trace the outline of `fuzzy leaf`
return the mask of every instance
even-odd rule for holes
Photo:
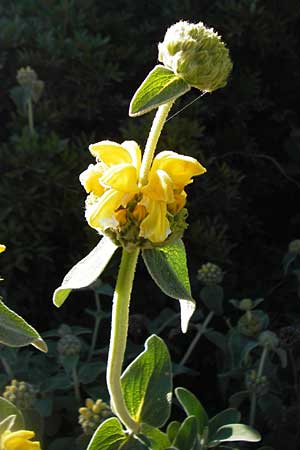
[[[170,441],[167,434],[164,433],[157,428],[151,426],[146,424],[142,424],[141,429],[141,431],[142,435],[146,436],[147,440],[149,441],[151,450],[164,450],[170,445]]]
[[[53,301],[56,306],[59,307],[63,304],[73,289],[79,289],[87,287],[95,281],[101,274],[109,262],[117,248],[117,247],[108,237],[104,236],[95,248],[84,258],[75,265],[66,275],[60,287],[55,290],[53,297]]]
[[[86,450],[119,450],[122,445],[127,441],[127,437],[118,419],[114,417],[108,419],[99,426],[93,435],[89,444]]]
[[[215,433],[214,438],[209,444],[210,447],[217,445],[221,442],[243,441],[250,442],[257,442],[261,440],[261,437],[259,433],[248,425],[233,423],[235,424],[230,424],[223,426]]]
[[[134,95],[131,101],[129,109],[129,116],[133,117],[142,115],[154,109],[163,104],[174,100],[190,90],[191,89],[190,85],[181,78],[175,75],[173,71],[161,65],[157,65],[148,75]]]
[[[192,298],[188,273],[185,248],[181,239],[171,244],[160,248],[143,250],[143,258],[149,273],[156,283],[165,294],[180,301],[181,313],[181,323],[182,331],[186,332],[189,320],[195,309],[195,302]]]
[[[173,445],[181,450],[189,450],[193,449],[197,438],[197,428],[198,430],[197,418],[194,416],[188,416],[181,425],[179,429],[175,439]]]
[[[168,350],[162,339],[153,335],[145,342],[145,349],[127,368],[123,374],[121,379],[123,392],[125,401],[130,414],[136,422],[145,423],[154,427],[159,427],[163,426],[169,417],[170,413],[172,392],[172,381],[171,362]]]
[[[178,400],[188,416],[195,416],[197,419],[198,427],[198,431],[201,435],[204,429],[204,428],[208,426],[208,417],[206,412],[204,408],[200,402],[193,393],[186,389],[181,387],[175,388],[175,394]]]
[[[22,413],[18,410],[16,406],[6,399],[2,397],[0,397],[0,422],[4,421],[8,416],[15,416],[15,418],[12,426],[12,430],[16,430],[24,428],[24,419]]]
[[[30,325],[20,316],[16,313],[10,309],[0,300],[0,343],[12,347],[20,347],[25,346],[31,344],[43,352],[47,352],[47,346],[37,331]]]

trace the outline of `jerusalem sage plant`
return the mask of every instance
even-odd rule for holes
[[[101,424],[94,434],[88,446],[89,450],[147,449],[158,450],[198,450],[216,446],[225,441],[259,441],[259,434],[249,427],[240,423],[240,413],[234,409],[225,410],[210,420],[201,404],[192,393],[182,388],[176,389],[176,395],[187,416],[183,423],[171,422],[165,432],[160,430],[166,423],[170,415],[172,392],[172,378],[170,357],[164,342],[154,334],[146,341],[145,351],[136,358],[122,374],[122,368],[127,337],[130,296],[138,257],[141,252],[149,273],[162,292],[180,301],[182,332],[186,331],[189,320],[195,309],[195,303],[191,295],[184,245],[181,238],[186,227],[187,212],[185,187],[192,182],[193,177],[203,174],[206,170],[196,159],[170,151],[164,151],[154,156],[157,143],[168,114],[175,100],[194,87],[204,92],[211,92],[226,85],[232,66],[228,50],[218,34],[201,23],[193,24],[182,21],[169,28],[163,42],[159,44],[159,60],[162,64],[154,67],[131,100],[129,115],[135,117],[158,108],[142,157],[139,145],[133,141],[126,141],[121,144],[106,140],[90,145],[89,150],[96,160],[80,176],[80,181],[88,195],[86,201],[86,217],[88,224],[102,235],[100,242],[85,258],[72,268],[54,294],[54,302],[57,307],[62,305],[72,290],[87,287],[96,280],[103,271],[117,248],[122,246],[122,256],[113,301],[112,322],[107,371],[107,383],[112,409],[116,417],[109,418]]]

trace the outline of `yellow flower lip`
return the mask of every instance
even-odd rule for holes
[[[0,446],[1,450],[41,450],[40,442],[36,441],[30,441],[36,434],[32,431],[24,430],[20,430],[13,432],[7,430],[3,432],[0,438]]]
[[[0,253],[4,252],[6,250],[6,246],[2,244],[0,244]]]
[[[206,169],[194,158],[176,153],[172,151],[164,151],[158,154],[154,159],[148,175],[148,182],[143,186],[139,185],[139,174],[141,163],[141,149],[135,141],[125,141],[121,144],[106,140],[89,145],[89,150],[98,162],[94,165],[90,165],[80,176],[80,181],[88,194],[86,205],[86,218],[90,226],[101,233],[108,229],[121,232],[123,226],[128,230],[131,222],[135,229],[134,236],[148,240],[154,243],[163,243],[171,233],[172,216],[177,215],[184,207],[186,200],[185,186],[191,183],[193,177],[205,173]]]

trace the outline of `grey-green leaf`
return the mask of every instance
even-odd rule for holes
[[[134,95],[131,101],[129,109],[129,116],[133,117],[142,115],[152,110],[165,103],[172,101],[186,93],[191,89],[190,85],[181,78],[175,75],[173,71],[161,65],[157,65],[148,75]]]
[[[202,435],[204,428],[208,426],[208,417],[206,412],[204,408],[200,402],[195,395],[188,390],[181,387],[175,388],[175,394],[178,400],[188,416],[194,416],[197,418],[198,432]]]
[[[213,441],[209,442],[209,448],[217,445],[221,442],[243,441],[252,442],[257,442],[261,440],[260,434],[255,430],[249,426],[244,424],[229,424],[222,427],[215,433]]]
[[[147,268],[151,276],[156,283],[165,294],[180,301],[181,311],[181,323],[182,331],[186,332],[189,320],[195,309],[195,302],[192,298],[188,273],[185,248],[182,240],[178,240],[178,241],[160,248],[143,250],[143,258]]]
[[[66,275],[60,287],[55,290],[53,297],[53,301],[56,306],[59,307],[63,304],[73,289],[79,289],[87,287],[95,281],[101,274],[107,265],[117,248],[117,247],[108,237],[104,236],[95,248],[84,258],[75,265]]]
[[[16,416],[12,427],[13,430],[16,430],[24,428],[24,419],[22,414],[13,403],[9,402],[6,398],[0,397],[0,422],[1,422],[7,418],[7,417],[12,415]]]
[[[222,411],[209,420],[209,440],[214,440],[215,434],[217,433],[218,429],[225,425],[239,423],[241,419],[241,415],[239,411],[237,409],[233,408],[229,408],[227,409]]]
[[[200,297],[203,302],[208,309],[218,315],[222,315],[223,311],[223,299],[224,295],[222,286],[217,285],[213,285],[215,286],[206,286],[201,289],[200,293]]]
[[[173,444],[176,447],[181,450],[191,450],[194,446],[197,438],[198,428],[197,418],[194,416],[188,416],[181,425],[178,431],[177,435]]]
[[[146,436],[146,437],[149,442],[151,450],[165,450],[171,444],[167,434],[164,433],[157,428],[151,426],[146,424],[142,424],[141,429],[141,431],[142,435]]]
[[[181,424],[177,421],[173,421],[169,423],[167,429],[167,434],[169,439],[171,443],[173,443],[175,439]]]
[[[30,344],[34,346],[43,352],[47,352],[47,346],[37,331],[30,325],[20,316],[9,308],[0,300],[0,343],[4,344],[11,347],[20,347],[25,346]]]
[[[127,441],[127,437],[118,419],[114,417],[108,419],[99,426],[93,435],[89,444],[86,450],[119,450],[122,445]]]
[[[153,335],[145,342],[145,349],[127,368],[123,374],[121,379],[123,392],[125,401],[130,414],[135,421],[141,423],[143,422],[154,427],[159,427],[163,426],[169,417],[170,413],[172,393],[172,377],[170,356],[167,348],[162,339]]]

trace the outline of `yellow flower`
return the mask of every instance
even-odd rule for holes
[[[41,450],[40,443],[37,441],[30,441],[35,436],[35,432],[25,430],[21,430],[13,432],[7,430],[2,433],[0,440],[0,449],[3,450]]]
[[[6,250],[6,246],[2,244],[0,244],[0,253],[4,252]]]
[[[121,145],[111,141],[102,141],[89,146],[89,150],[96,159],[96,165],[91,165],[80,176],[80,180],[88,195],[86,202],[86,218],[90,226],[103,233],[107,229],[119,230],[133,221],[136,227],[138,223],[138,238],[142,238],[153,243],[163,243],[172,231],[169,219],[170,215],[175,216],[184,207],[186,200],[186,194],[183,188],[192,182],[192,177],[203,174],[206,170],[197,160],[191,157],[180,155],[171,151],[163,151],[154,158],[149,174],[147,183],[144,187],[139,185],[139,174],[141,163],[141,151],[137,143],[133,141],[125,141]]]

